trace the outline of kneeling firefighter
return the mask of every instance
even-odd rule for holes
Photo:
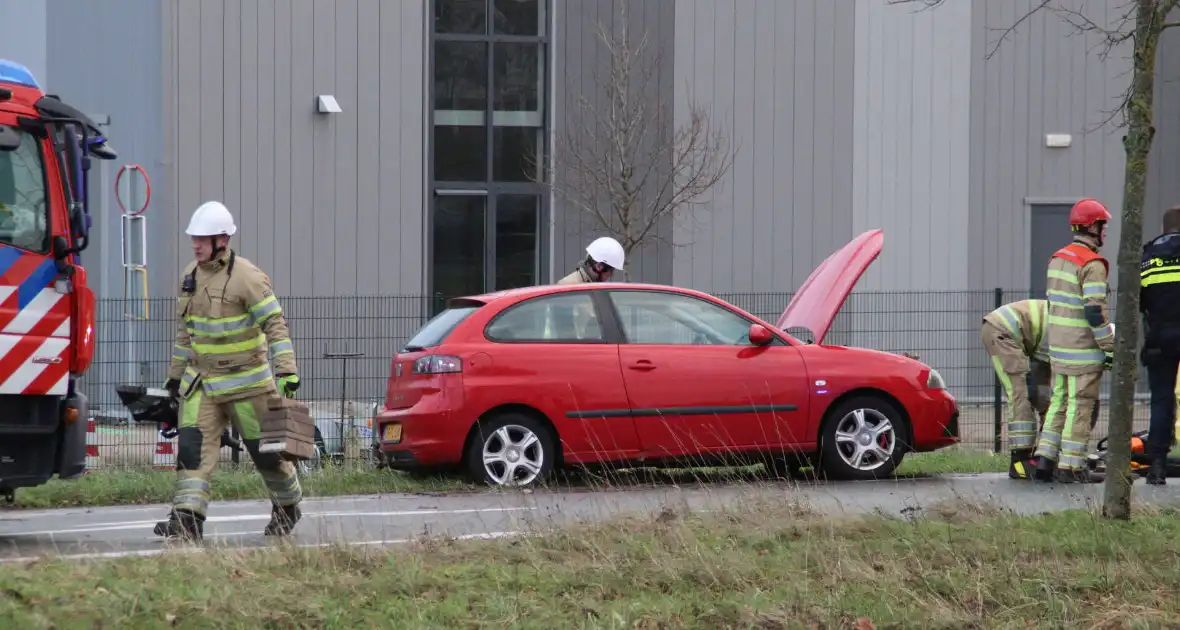
[[[183,272],[177,307],[177,333],[166,388],[181,399],[177,464],[177,487],[169,520],[157,524],[155,534],[172,538],[201,539],[210,496],[210,480],[218,460],[222,433],[231,424],[235,425],[272,498],[272,516],[264,531],[264,535],[287,535],[299,519],[302,494],[294,466],[279,455],[259,452],[260,418],[279,388],[285,396],[292,396],[299,385],[294,349],[282,311],[267,275],[227,246],[236,229],[231,213],[223,204],[213,201],[197,207],[185,232],[191,237],[195,259]]]
[[[1038,429],[1049,407],[1051,375],[1046,332],[1047,300],[1027,299],[1003,305],[983,317],[981,328],[981,342],[992,360],[997,376],[1004,388],[1008,403],[1008,439],[1011,456],[1009,477],[1013,479],[1031,479],[1035,463],[1033,453]]]

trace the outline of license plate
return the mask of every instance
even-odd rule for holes
[[[399,424],[389,424],[384,427],[383,432],[383,441],[390,442],[399,442],[402,437],[402,426]]]

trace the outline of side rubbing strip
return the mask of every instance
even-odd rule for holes
[[[727,406],[647,408],[629,410],[625,409],[578,411],[567,412],[565,417],[582,419],[620,417],[655,417],[669,415],[693,416],[698,415],[724,415],[754,413],[788,412],[799,410],[796,405],[786,404],[784,405]]]

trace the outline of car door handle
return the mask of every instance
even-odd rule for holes
[[[635,370],[643,371],[647,371],[654,370],[656,366],[652,364],[650,360],[638,360],[630,365],[629,368]]]

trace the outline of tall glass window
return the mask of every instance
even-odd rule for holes
[[[441,297],[534,285],[543,277],[547,248],[547,197],[541,179],[547,153],[548,101],[547,77],[549,0],[432,0],[432,17],[432,198],[428,217],[431,227],[431,292]]]

